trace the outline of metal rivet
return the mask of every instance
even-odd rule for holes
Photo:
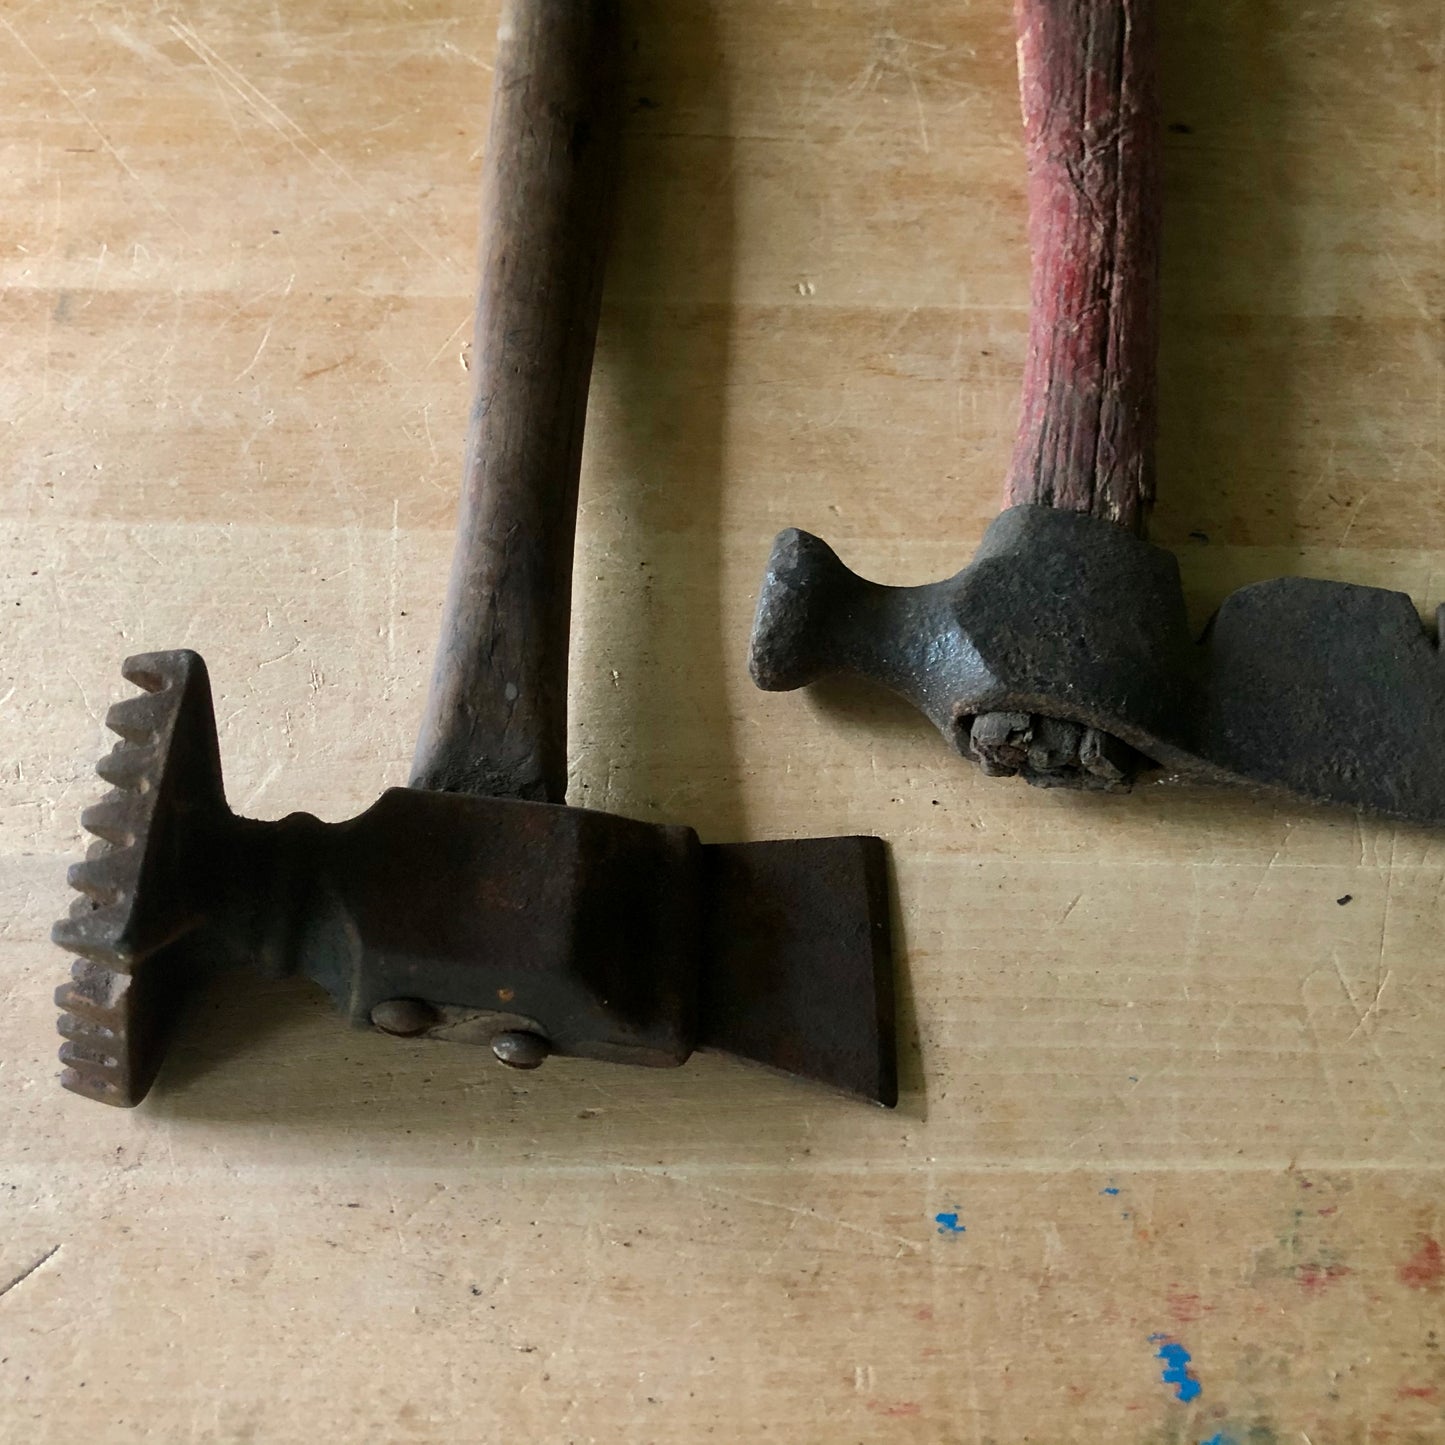
[[[406,1037],[420,1034],[437,1024],[437,1013],[428,1003],[417,999],[398,998],[383,1001],[374,1006],[370,1015],[371,1023],[380,1030],[392,1035]]]
[[[517,1030],[498,1033],[492,1040],[492,1050],[499,1062],[516,1069],[529,1070],[539,1067],[550,1054],[549,1042],[535,1033]]]

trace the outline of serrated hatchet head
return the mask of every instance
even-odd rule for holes
[[[106,721],[121,740],[98,768],[113,789],[81,819],[99,841],[69,876],[81,896],[52,936],[79,959],[58,994],[65,1087],[101,1102],[131,1106],[143,1098],[160,1067],[177,1009],[191,983],[217,968],[250,967],[269,977],[302,974],[321,985],[353,1023],[391,1033],[491,1044],[500,1059],[526,1068],[549,1053],[655,1066],[680,1065],[697,1047],[722,1050],[892,1106],[897,1092],[885,853],[877,838],[848,837],[704,846],[692,830],[555,805],[410,789],[389,789],[365,814],[335,825],[299,813],[271,824],[238,818],[225,802],[209,681],[200,656],[179,650],[131,658],[122,670],[143,692],[112,707]]]

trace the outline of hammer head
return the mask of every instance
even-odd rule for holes
[[[764,691],[792,690],[834,673],[863,676],[902,695],[932,720],[952,748],[993,776],[1021,776],[1038,786],[1126,792],[1137,759],[1132,749],[1102,727],[1112,704],[1121,704],[1136,690],[1139,653],[1157,647],[1157,628],[1183,628],[1184,616],[1174,559],[1148,544],[1094,551],[1074,544],[1078,524],[1133,541],[1111,525],[1044,508],[1020,507],[1005,513],[992,525],[971,565],[945,581],[918,587],[886,587],[857,576],[819,537],[791,528],[776,538],[759,598],[748,661],[753,678]]]
[[[122,740],[99,768],[115,790],[81,819],[101,841],[69,876],[83,897],[54,931],[55,942],[81,957],[59,993],[65,1087],[104,1102],[129,1106],[143,1098],[159,1067],[176,1009],[190,982],[215,967],[248,966],[270,976],[301,974],[323,986],[353,1023],[391,1033],[488,1044],[502,1061],[529,1068],[550,1053],[656,1066],[680,1065],[698,1046],[721,1049],[892,1105],[896,1091],[885,859],[877,839],[847,838],[704,846],[689,828],[653,825],[586,810],[459,794],[392,788],[361,816],[333,826],[301,813],[271,824],[237,818],[225,804],[207,671],[195,653],[173,652],[130,659],[124,673],[146,692],[113,707],[106,721]]]
[[[956,751],[994,771],[1021,772],[1033,782],[1112,789],[1124,782],[1133,754],[1185,780],[1239,786],[1421,822],[1445,823],[1445,749],[1438,744],[1445,692],[1439,633],[1424,626],[1408,596],[1387,590],[1300,578],[1281,578],[1243,588],[1228,597],[1197,642],[1190,628],[1176,558],[1108,522],[1051,508],[1020,505],[1001,514],[989,528],[972,563],[950,579],[921,587],[885,587],[858,577],[818,538],[792,530],[777,538],[760,597],[750,659],[754,679],[766,690],[792,689],[834,672],[861,675],[892,688],[926,713]]]

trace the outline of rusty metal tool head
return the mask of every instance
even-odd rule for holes
[[[1176,558],[1143,539],[1155,487],[1159,200],[1154,0],[1015,0],[1029,172],[1032,307],[1020,429],[1003,512],[988,530],[971,564],[949,580],[920,587],[884,587],[857,576],[816,536],[790,529],[776,539],[759,600],[749,662],[756,683],[769,691],[796,688],[828,674],[855,674],[883,683],[921,708],[958,752],[995,776],[1022,776],[1035,785],[1124,791],[1140,766],[1156,765],[1186,780],[1235,785],[1426,822],[1445,823],[1445,750],[1436,744],[1445,707],[1445,661],[1407,596],[1390,591],[1288,577],[1244,588],[1227,598],[1199,641],[1190,633]]]
[[[565,711],[571,572],[582,433],[599,306],[618,114],[618,26],[615,0],[510,0],[503,14],[484,172],[482,273],[473,356],[476,388],[455,560],[438,658],[410,787],[389,789],[360,817],[330,825],[303,813],[267,823],[237,817],[225,803],[208,671],[195,652],[159,652],[129,659],[122,671],[142,692],[113,706],[106,721],[121,739],[98,769],[114,789],[81,820],[98,841],[69,877],[81,896],[53,938],[79,958],[58,996],[65,1087],[103,1103],[134,1105],[157,1076],[178,1004],[192,981],[219,967],[312,978],[353,1022],[392,1034],[486,1044],[503,1064],[531,1069],[552,1053],[640,1065],[678,1066],[698,1047],[723,1050],[892,1105],[897,1094],[885,855],[880,841],[866,836],[704,845],[693,830],[565,807]]]

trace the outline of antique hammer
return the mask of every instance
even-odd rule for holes
[[[1001,514],[988,529],[972,564],[947,581],[920,587],[883,587],[859,578],[817,537],[791,529],[776,540],[760,596],[750,653],[751,674],[765,690],[792,690],[829,673],[856,673],[887,685],[921,708],[957,751],[994,776],[1021,775],[1034,784],[1125,791],[1137,766],[1154,764],[1185,780],[1238,785],[1430,823],[1445,823],[1445,675],[1436,628],[1427,630],[1406,594],[1302,578],[1282,578],[1242,588],[1227,598],[1198,642],[1189,629],[1176,559],[1143,537],[1155,492],[1160,138],[1153,0],[1016,0],[1021,88],[1029,168],[1032,305],[1020,430]]]
[[[484,165],[481,276],[473,354],[476,381],[455,557],[437,662],[409,788],[390,788],[361,816],[330,826],[304,813],[264,823],[234,816],[225,802],[210,689],[203,660],[187,650],[132,657],[122,670],[143,692],[110,708],[106,723],[122,740],[97,768],[114,790],[81,818],[99,841],[69,875],[81,896],[52,936],[79,959],[58,994],[65,1087],[106,1104],[135,1105],[156,1077],[178,1003],[192,980],[214,967],[247,966],[273,977],[300,973],[321,985],[354,1023],[393,1034],[482,1043],[512,1067],[534,1068],[550,1053],[653,1066],[680,1065],[696,1047],[724,1050],[893,1105],[897,1091],[885,857],[881,841],[863,836],[705,846],[693,830],[565,807],[567,677],[572,566],[583,427],[601,295],[621,107],[618,0],[508,0],[503,12]]]

